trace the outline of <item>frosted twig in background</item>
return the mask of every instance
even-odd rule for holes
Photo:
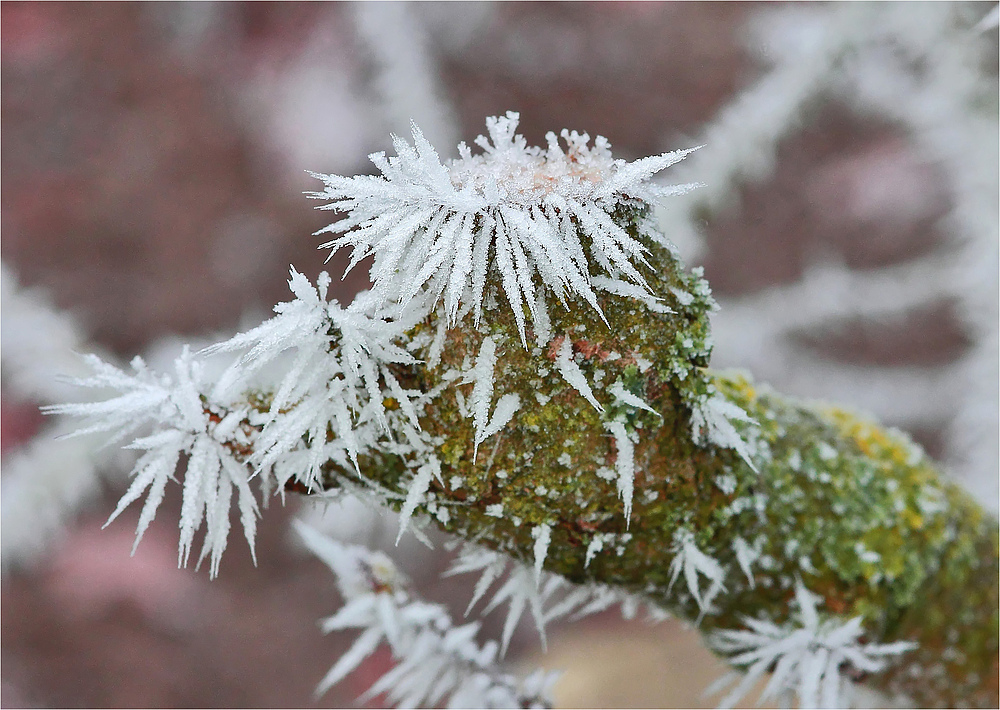
[[[99,448],[100,441],[90,437],[73,440],[57,439],[76,428],[60,421],[42,429],[31,442],[3,457],[4,474],[0,480],[0,523],[2,527],[0,557],[4,569],[32,562],[58,536],[66,522],[96,493],[99,474],[118,453],[115,449]],[[21,290],[13,273],[5,264],[0,266],[0,287],[2,291],[2,359],[4,394],[7,401],[41,404],[71,400],[79,397],[79,392],[58,377],[85,371],[83,359],[76,353],[97,350],[95,346],[87,341],[80,326],[69,312],[54,310],[46,297],[37,289]]]
[[[73,427],[63,425],[44,429],[26,445],[4,456],[3,475],[0,479],[0,556],[4,570],[30,564],[41,556],[60,535],[79,510],[95,497],[98,491],[99,476],[116,450],[98,449],[102,441],[97,437],[85,437],[69,440],[56,440],[57,436],[70,433]]]
[[[817,8],[794,7],[763,11],[755,24],[753,44],[765,47],[773,67],[755,85],[736,98],[702,134],[707,146],[676,171],[708,186],[659,209],[663,230],[693,254],[703,248],[697,220],[729,207],[741,182],[764,180],[771,172],[778,142],[801,126],[805,108],[822,95],[839,97],[861,112],[902,124],[918,152],[930,164],[941,167],[950,186],[952,209],[941,224],[950,249],[887,268],[862,273],[827,264],[813,266],[799,283],[744,298],[721,300],[722,311],[713,318],[716,365],[748,367],[759,377],[801,395],[845,399],[899,426],[934,426],[949,420],[947,463],[956,477],[996,508],[998,463],[997,420],[997,149],[996,74],[988,68],[989,40],[972,29],[978,18],[976,7],[956,4],[887,5],[848,4]],[[872,367],[828,362],[794,343],[792,335],[856,318],[876,324],[888,317],[902,319],[914,309],[953,301],[972,346],[955,361],[932,367]]]
[[[55,375],[71,376],[85,373],[87,369],[78,353],[100,351],[95,345],[87,341],[82,328],[68,311],[58,310],[53,307],[47,296],[37,289],[20,289],[16,276],[5,263],[0,268],[0,283],[2,310],[3,372],[5,396],[28,402],[45,403],[66,401],[75,397],[79,391]]]
[[[326,169],[354,170],[365,162],[366,155],[380,139],[383,132],[379,126],[380,106],[355,81],[359,63],[351,50],[350,28],[336,14],[337,10],[346,9],[346,5],[324,5],[321,18],[300,43],[297,54],[289,60],[269,66],[240,87],[246,120],[265,143],[274,147],[287,167],[289,179],[297,187],[305,181],[302,171],[303,166],[322,166]]]
[[[454,146],[459,138],[456,121],[439,78],[440,74],[420,12],[406,2],[377,2],[373,3],[352,3],[351,9],[357,31],[374,59],[377,73],[373,81],[382,102],[387,128],[398,134],[405,133],[413,120],[420,125],[432,144],[439,146]]]
[[[316,693],[321,695],[351,672],[384,641],[390,645],[396,665],[372,685],[362,698],[369,700],[385,693],[390,703],[400,707],[428,706],[503,708],[552,707],[547,695],[558,674],[537,671],[521,681],[499,669],[497,644],[492,640],[480,646],[475,640],[479,627],[478,622],[456,626],[443,606],[425,602],[415,596],[404,578],[385,554],[357,546],[348,546],[325,537],[298,522],[296,528],[308,548],[334,571],[345,605],[334,615],[321,622],[324,632],[348,629],[363,630],[351,649],[342,655],[320,683]]]
[[[730,301],[712,318],[718,364],[736,364],[798,395],[832,400],[845,390],[850,391],[852,404],[900,427],[932,426],[954,413],[953,401],[958,365],[880,368],[862,367],[819,359],[789,335],[853,316],[883,323],[904,319],[907,311],[924,303],[933,304],[949,294],[960,273],[945,259],[929,259],[862,273],[836,264],[819,265],[807,270],[801,281]]]
[[[983,17],[974,29],[979,32],[986,32],[990,30],[995,29],[1000,25],[1000,5],[995,5],[988,14]]]
[[[860,109],[900,122],[909,130],[916,147],[930,163],[943,170],[950,188],[951,211],[941,220],[941,232],[947,236],[954,270],[939,277],[948,286],[971,346],[956,362],[951,400],[957,410],[949,428],[948,461],[962,482],[996,506],[998,483],[996,475],[1000,451],[996,433],[998,426],[998,298],[998,175],[996,159],[998,151],[995,44],[976,26],[978,6],[953,5],[918,7],[925,22],[919,23],[901,7],[883,7],[883,32],[899,49],[894,53],[872,51],[856,55],[848,66],[851,91],[843,92]],[[988,14],[982,22],[993,22]]]
[[[740,184],[766,179],[773,170],[775,155],[779,142],[803,123],[806,106],[824,87],[838,58],[847,48],[840,38],[851,27],[866,20],[864,4],[851,4],[838,16],[823,18],[829,24],[818,27],[811,26],[808,49],[793,56],[778,56],[774,65],[756,84],[737,95],[700,133],[697,142],[706,146],[670,176],[703,184],[702,189],[657,206],[657,217],[665,234],[682,247],[685,259],[696,260],[705,247],[695,216],[703,211],[714,214],[729,206],[736,197]]]

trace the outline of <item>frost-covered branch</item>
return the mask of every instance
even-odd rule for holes
[[[215,575],[228,539],[230,508],[234,490],[244,532],[252,551],[259,506],[249,484],[255,476],[265,498],[276,490],[316,490],[322,466],[332,462],[356,468],[358,457],[389,431],[388,397],[397,413],[415,424],[416,418],[409,392],[402,387],[389,368],[416,361],[392,341],[409,322],[372,319],[365,315],[363,298],[346,310],[325,297],[330,278],[324,273],[315,287],[293,269],[289,283],[296,300],[275,306],[276,316],[257,328],[193,355],[188,348],[176,361],[174,375],[152,373],[141,358],[135,358],[129,373],[90,355],[87,360],[94,374],[72,380],[78,387],[118,393],[104,402],[52,405],[42,409],[49,414],[79,416],[86,421],[72,436],[106,433],[119,442],[151,428],[155,433],[134,439],[128,447],[144,452],[131,471],[133,481],[108,523],[133,502],[146,495],[137,530],[136,546],[154,517],[179,464],[184,470],[183,499],[180,523],[179,565],[187,564],[196,531],[205,523],[207,530],[199,562],[211,555],[210,574]],[[207,377],[205,358],[230,351],[247,351],[213,382]],[[282,379],[267,382],[267,366],[288,351],[295,352]]]
[[[225,542],[232,486],[239,489],[244,530],[252,541],[255,499],[243,494],[254,475],[262,492],[361,489],[402,513],[400,534],[431,524],[521,562],[493,598],[510,605],[503,645],[526,607],[540,625],[554,612],[543,603],[564,579],[585,587],[614,588],[697,624],[706,634],[792,628],[797,590],[803,585],[822,600],[823,638],[840,633],[887,662],[851,680],[928,704],[997,702],[997,521],[939,475],[933,463],[906,437],[844,410],[784,398],[740,374],[707,371],[712,342],[708,318],[717,307],[700,270],[685,271],[668,239],[649,216],[651,199],[692,189],[654,187],[648,178],[685,157],[687,150],[628,163],[613,159],[607,141],[565,131],[544,149],[529,146],[516,132],[518,116],[490,119],[479,155],[462,145],[459,159],[444,162],[415,127],[414,146],[396,138],[397,156],[372,155],[381,176],[318,176],[327,188],[313,195],[347,216],[323,231],[339,235],[327,246],[352,249],[352,267],[371,254],[373,288],[344,309],[327,299],[325,274],[315,286],[293,271],[290,283],[295,297],[264,325],[198,355],[184,354],[173,378],[124,373],[95,362],[97,383],[122,393],[108,402],[59,409],[91,417],[90,431],[127,431],[147,419],[160,428],[134,445],[164,448],[163,457],[143,459],[123,507],[152,482],[165,483],[182,453],[187,455],[181,525],[181,560],[186,560],[191,535],[207,516],[213,573]],[[396,596],[391,579],[376,576],[358,602],[329,623],[368,629],[331,676],[337,679],[386,637],[406,658],[375,692],[396,687],[399,702],[433,697],[435,685],[410,660],[417,643],[435,658],[448,637],[469,633],[440,622],[438,634],[425,635],[406,614],[437,614]],[[216,383],[201,382],[199,359],[234,350],[246,352]],[[473,597],[481,596],[499,572],[496,557],[461,563],[484,574]],[[287,356],[286,376],[261,383],[259,365]],[[597,605],[570,592],[554,609]],[[739,666],[746,651],[720,648]],[[154,511],[161,487],[146,499]]]

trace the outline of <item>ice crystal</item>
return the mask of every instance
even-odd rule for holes
[[[617,488],[619,496],[623,499],[625,508],[626,526],[628,527],[630,522],[634,489],[635,466],[634,459],[634,447],[625,424],[618,420],[604,424],[608,431],[614,436],[617,453],[615,464],[617,475]]]
[[[552,605],[546,611],[548,619],[556,619],[566,616],[575,621],[587,616],[602,612],[616,605],[620,607],[622,617],[627,620],[637,618],[640,609],[644,609],[646,618],[651,623],[657,623],[671,618],[670,614],[660,607],[637,594],[627,592],[612,586],[600,584],[588,584],[575,587],[557,603]]]
[[[532,529],[531,534],[535,542],[533,547],[534,561],[534,571],[537,585],[540,579],[543,566],[551,540],[551,526],[547,524],[543,524],[537,526]]]
[[[405,501],[401,510],[400,525],[396,540],[397,544],[401,538],[411,517],[420,503],[424,502],[425,495],[430,485],[432,478],[441,482],[441,467],[438,458],[431,454],[427,461],[417,469],[416,475],[411,479]]]
[[[455,625],[443,606],[426,602],[415,597],[403,576],[385,554],[333,541],[300,523],[295,526],[309,549],[334,570],[345,604],[336,614],[322,621],[323,632],[348,629],[363,630],[352,647],[337,661],[319,684],[316,695],[321,695],[355,669],[384,641],[390,645],[396,665],[373,684],[361,698],[369,700],[384,693],[395,706],[458,707],[550,707],[549,692],[558,674],[537,671],[521,681],[498,668],[498,646],[493,640],[481,645],[474,640],[480,628],[478,623]]]
[[[646,248],[612,220],[611,213],[625,199],[651,200],[688,191],[695,185],[657,186],[648,181],[651,176],[685,158],[692,150],[677,151],[630,162],[612,159],[609,142],[599,136],[590,147],[588,135],[562,130],[563,148],[554,132],[547,135],[547,148],[530,147],[516,131],[520,115],[509,111],[504,117],[487,118],[488,139],[480,135],[475,142],[484,152],[474,156],[464,143],[459,146],[460,159],[444,163],[416,125],[412,125],[413,145],[394,135],[395,158],[379,152],[369,156],[382,175],[346,177],[313,173],[326,188],[309,196],[330,201],[320,207],[348,214],[319,232],[339,235],[322,245],[335,252],[346,247],[353,249],[348,271],[369,255],[375,255],[370,274],[377,303],[406,303],[426,287],[436,300],[442,298],[448,323],[456,322],[464,305],[472,308],[476,325],[481,320],[487,279],[496,272],[517,323],[522,342],[526,344],[524,308],[528,309],[534,322],[547,322],[546,295],[536,290],[538,282],[558,301],[579,296],[600,312],[592,280],[597,274],[649,290],[636,265],[645,265]]]
[[[384,439],[390,428],[408,440],[407,451],[425,453],[429,447],[420,437],[416,407],[434,393],[414,393],[401,386],[391,366],[407,366],[417,361],[395,342],[412,324],[413,314],[388,312],[377,318],[371,315],[371,301],[362,294],[346,309],[326,299],[330,278],[322,273],[315,286],[293,268],[289,284],[296,299],[275,306],[276,316],[257,327],[201,352],[202,357],[232,351],[245,351],[211,386],[204,364],[186,349],[175,362],[173,376],[155,374],[137,357],[130,374],[92,356],[86,359],[95,374],[70,381],[79,386],[116,393],[103,402],[50,406],[46,412],[83,417],[85,421],[75,434],[107,433],[116,441],[131,437],[149,425],[156,433],[136,439],[127,447],[143,451],[132,472],[134,479],[108,523],[146,492],[137,532],[137,544],[150,524],[179,463],[184,460],[179,562],[186,566],[196,532],[204,523],[207,529],[199,561],[211,556],[210,575],[216,575],[229,532],[229,511],[235,489],[244,532],[253,549],[257,505],[248,481],[257,474],[265,495],[276,487],[283,492],[289,479],[310,489],[316,487],[326,462],[357,467],[357,455]],[[422,499],[432,475],[441,476],[435,458],[424,456],[425,465],[414,472],[403,507],[401,531]],[[295,353],[272,393],[246,400],[246,390],[268,392],[265,370],[287,350]],[[397,403],[392,414],[385,409],[389,398]]]
[[[603,408],[596,398],[584,374],[573,358],[572,343],[569,338],[563,337],[562,341],[556,354],[555,363],[557,369],[565,381],[587,399],[599,412],[604,412]]]
[[[753,547],[743,538],[738,536],[734,540],[732,545],[736,558],[738,564],[745,575],[751,588],[755,588],[755,578],[752,570],[752,566],[761,556],[759,539]]]
[[[248,433],[243,426],[247,410],[226,411],[207,398],[202,366],[186,347],[175,363],[175,376],[159,375],[149,370],[140,358],[133,359],[131,374],[91,356],[86,359],[94,371],[94,376],[72,380],[78,386],[118,391],[119,395],[103,402],[58,405],[45,408],[48,413],[82,416],[89,421],[72,436],[96,432],[109,432],[119,441],[151,423],[158,427],[155,433],[137,439],[127,447],[145,452],[137,461],[131,473],[133,481],[105,525],[109,524],[145,492],[146,498],[139,520],[133,552],[153,519],[163,499],[167,482],[172,479],[182,453],[187,457],[182,496],[178,566],[187,565],[195,534],[204,523],[207,529],[198,563],[210,555],[210,576],[215,576],[228,539],[230,509],[234,488],[245,536],[253,553],[258,508],[248,482],[250,470],[234,456],[234,446],[246,445]]]
[[[497,433],[510,422],[514,415],[520,408],[521,404],[519,395],[515,393],[508,393],[501,396],[498,400],[491,418],[484,430],[477,437],[477,445],[494,434]]]
[[[654,410],[644,400],[625,389],[621,381],[617,381],[609,388],[608,392],[618,401],[628,406],[635,408],[644,410],[654,414],[659,414]]]
[[[252,463],[261,468],[271,466],[295,449],[300,449],[302,440],[309,442],[304,480],[311,487],[324,460],[340,460],[339,452],[346,450],[356,468],[358,455],[365,444],[355,433],[355,421],[375,420],[383,431],[388,429],[384,397],[391,396],[416,427],[417,420],[409,392],[402,387],[389,366],[393,364],[411,365],[417,361],[395,342],[412,322],[404,318],[373,318],[368,312],[371,303],[363,294],[344,310],[335,300],[326,300],[330,279],[324,271],[314,286],[292,267],[288,285],[297,299],[275,306],[276,316],[255,328],[205,350],[205,354],[248,350],[220,379],[213,393],[220,398],[238,387],[245,387],[257,372],[287,350],[295,349],[295,357],[272,397]],[[327,442],[327,427],[332,425],[337,436],[333,442]],[[389,391],[383,396],[380,380]],[[292,476],[288,470],[279,482]]]
[[[585,563],[584,567],[587,568],[595,555],[603,550],[606,542],[611,541],[615,538],[614,533],[595,533],[589,542],[585,552]]]
[[[520,396],[515,393],[504,394],[498,399],[492,417],[490,411],[495,385],[495,370],[497,362],[496,342],[493,337],[487,335],[482,342],[474,367],[465,374],[464,383],[473,382],[473,389],[467,406],[469,410],[467,414],[473,418],[474,434],[474,462],[477,458],[479,445],[507,425],[521,406]]]
[[[739,406],[727,400],[720,394],[716,392],[698,402],[692,407],[691,430],[694,441],[700,444],[710,444],[723,448],[733,449],[755,472],[757,468],[753,460],[754,452],[753,447],[739,433],[733,423],[734,421],[751,424],[756,424]]]
[[[725,572],[716,560],[707,555],[698,548],[692,530],[682,529],[675,534],[673,548],[675,556],[670,565],[670,580],[668,592],[672,589],[679,576],[683,573],[688,591],[694,599],[702,613],[705,613],[713,597],[724,588]],[[699,575],[704,576],[711,584],[706,593],[702,593],[698,579]]]
[[[834,708],[848,706],[848,699],[843,691],[843,675],[849,668],[855,672],[872,673],[883,670],[893,658],[916,647],[911,641],[886,644],[865,643],[861,640],[865,633],[862,618],[821,617],[817,610],[817,604],[822,598],[810,593],[799,580],[796,585],[795,596],[799,612],[789,621],[779,625],[770,620],[745,618],[746,629],[719,630],[712,637],[712,644],[719,651],[726,654],[731,665],[746,668],[746,674],[739,684],[724,698],[721,705],[729,707],[741,700],[759,679],[769,672],[773,673],[759,701],[764,703],[785,693],[795,692],[802,708]]]

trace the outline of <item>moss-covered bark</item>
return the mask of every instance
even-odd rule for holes
[[[656,268],[646,274],[660,305],[615,295],[600,299],[607,323],[586,303],[552,308],[551,337],[523,348],[507,304],[489,310],[478,330],[467,323],[448,331],[440,362],[408,372],[411,384],[425,391],[470,368],[486,335],[497,343],[496,399],[505,392],[519,395],[522,407],[505,428],[482,443],[474,457],[474,428],[464,404],[474,385],[452,383],[425,409],[421,424],[442,464],[442,484],[434,481],[420,509],[447,530],[531,562],[535,527],[548,524],[552,538],[544,567],[575,582],[596,581],[640,593],[680,617],[697,621],[704,632],[741,628],[743,617],[767,618],[779,624],[790,617],[796,579],[822,598],[821,613],[863,618],[868,642],[908,640],[919,644],[885,672],[866,679],[874,688],[902,693],[923,706],[998,705],[998,522],[956,487],[943,481],[932,463],[902,433],[886,430],[842,410],[795,401],[757,386],[744,375],[708,372],[710,292],[699,274],[685,273],[672,253],[642,235],[642,209],[622,208],[616,219],[649,245]],[[753,451],[754,470],[732,450],[693,442],[690,414],[715,391],[745,410],[756,423],[736,425]],[[699,550],[715,559],[726,572],[725,584],[704,610],[683,583],[669,584],[675,541],[689,530]],[[605,424],[620,420],[633,435],[636,468],[634,506],[628,521],[615,482],[616,445]],[[601,413],[563,379],[553,363],[565,338],[571,341],[575,359],[605,408]],[[405,493],[409,473],[399,458],[364,459],[363,474],[385,486]],[[656,410],[656,414],[618,403],[602,391],[617,381]],[[415,342],[431,342],[439,324],[431,317],[412,333]],[[738,546],[753,551],[749,577],[737,559]],[[604,549],[585,565],[587,547],[599,535]]]

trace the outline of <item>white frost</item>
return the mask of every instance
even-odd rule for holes
[[[407,526],[407,525],[418,505],[423,502],[432,478],[440,479],[441,466],[436,456],[430,454],[427,462],[418,468],[417,472],[409,484],[406,498],[400,514],[400,525],[396,540],[397,546]]]
[[[893,658],[915,648],[916,644],[909,642],[898,642],[887,644],[864,643],[860,640],[866,633],[860,616],[846,621],[841,617],[822,618],[817,611],[817,604],[822,598],[810,593],[799,579],[795,592],[799,614],[781,625],[765,619],[745,618],[746,629],[719,631],[712,635],[711,642],[715,649],[727,655],[729,663],[747,668],[745,677],[721,702],[722,707],[730,707],[739,702],[767,672],[773,673],[759,701],[762,705],[788,691],[796,693],[802,708],[830,708],[847,707],[849,703],[842,677],[847,668],[866,673],[880,672]]]
[[[630,522],[634,490],[635,467],[634,460],[634,447],[624,424],[618,420],[605,423],[606,429],[614,436],[617,453],[615,464],[617,475],[617,488],[619,496],[623,499],[625,508],[626,527]]]
[[[534,571],[536,579],[536,583],[540,578],[544,561],[546,557],[551,540],[551,526],[547,524],[543,524],[534,527],[530,533],[535,541],[533,548],[534,560]]]
[[[754,424],[754,422],[743,409],[724,398],[722,394],[717,392],[692,407],[691,421],[691,430],[694,441],[700,445],[711,444],[721,448],[733,449],[754,471],[758,471],[753,461],[754,449],[738,432],[732,422],[736,421]]]
[[[696,185],[662,187],[648,181],[652,175],[684,159],[692,150],[677,151],[628,163],[611,157],[610,144],[600,136],[589,146],[590,136],[564,130],[559,136],[549,132],[546,149],[530,147],[516,131],[520,116],[509,111],[504,117],[487,118],[488,139],[480,135],[475,142],[484,152],[474,156],[465,143],[459,145],[460,159],[444,163],[416,125],[412,125],[413,145],[393,136],[396,158],[378,152],[369,156],[382,175],[346,177],[313,173],[326,187],[310,197],[329,201],[321,207],[348,214],[320,232],[338,235],[323,245],[335,252],[348,246],[352,251],[350,270],[366,256],[375,255],[370,275],[379,304],[406,303],[425,287],[435,299],[442,299],[449,324],[456,322],[462,303],[473,306],[476,325],[482,316],[487,276],[498,271],[503,290],[516,319],[522,342],[527,347],[523,306],[545,331],[546,302],[535,293],[536,279],[560,302],[571,296],[580,297],[600,312],[590,272],[648,289],[635,264],[645,264],[646,248],[611,220],[610,213],[627,197],[653,202],[659,197],[681,194]]]
[[[724,588],[725,572],[716,560],[702,552],[697,546],[693,532],[682,528],[675,534],[673,547],[674,557],[670,566],[670,581],[668,588],[668,594],[677,580],[683,572],[688,590],[696,602],[701,612],[705,613],[713,597]],[[698,579],[699,575],[704,576],[711,584],[706,593],[702,594]]]
[[[629,406],[648,411],[652,413],[657,414],[656,410],[652,409],[643,399],[626,390],[620,381],[616,381],[608,391],[618,401]]]
[[[555,364],[560,374],[566,382],[582,395],[600,412],[605,411],[595,397],[593,392],[582,371],[573,359],[572,344],[568,337],[564,337],[555,359]]]
[[[486,336],[483,341],[474,367],[468,376],[474,383],[470,404],[475,432],[475,452],[478,453],[478,445],[486,438],[483,433],[487,426],[490,406],[492,401],[494,386],[494,371],[496,364],[496,343],[492,337]]]
[[[258,507],[249,485],[250,469],[233,456],[229,446],[240,433],[236,425],[246,415],[246,411],[231,412],[216,423],[212,416],[212,402],[204,393],[207,388],[202,367],[186,347],[175,363],[175,375],[159,375],[148,370],[140,357],[132,361],[133,375],[91,356],[86,359],[96,374],[71,381],[78,386],[116,391],[119,395],[103,402],[57,405],[45,408],[46,412],[84,417],[88,420],[73,436],[95,433],[110,433],[114,441],[126,438],[145,425],[156,424],[157,432],[137,439],[127,447],[144,452],[131,471],[132,482],[105,525],[110,523],[145,493],[146,499],[139,518],[133,552],[153,519],[164,496],[167,482],[172,479],[182,454],[187,456],[179,524],[180,534],[178,557],[179,566],[187,566],[195,535],[204,523],[206,530],[198,562],[210,557],[210,576],[215,577],[228,540],[230,507],[234,488],[245,536],[253,553]]]
[[[319,684],[316,694],[321,695],[354,670],[384,641],[389,644],[396,664],[372,685],[360,700],[369,700],[384,693],[391,704],[398,707],[474,707],[491,708],[552,706],[548,695],[557,674],[536,671],[521,681],[500,669],[497,642],[476,643],[479,623],[456,625],[442,605],[428,603],[415,596],[405,578],[385,554],[361,547],[341,544],[298,522],[296,528],[309,549],[334,571],[345,605],[335,614],[322,622],[323,632],[356,628],[362,632],[351,648],[341,656]]]
[[[735,537],[733,544],[733,548],[736,556],[737,562],[747,579],[751,589],[755,588],[755,580],[752,569],[752,565],[759,559],[761,554],[759,549],[759,545],[752,546],[745,540],[741,537]]]
[[[502,395],[497,403],[489,423],[481,434],[481,438],[477,435],[477,445],[494,434],[500,431],[512,419],[514,414],[520,409],[521,404],[519,395],[515,393]]]

